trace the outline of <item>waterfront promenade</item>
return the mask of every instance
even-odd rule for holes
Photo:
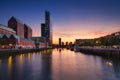
[[[9,55],[22,53],[34,52],[44,50],[49,49],[51,48],[31,48],[29,49],[0,49],[0,56]]]

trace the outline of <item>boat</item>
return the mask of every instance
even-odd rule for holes
[[[74,50],[75,52],[79,52],[80,51],[80,47],[78,46],[74,46]]]

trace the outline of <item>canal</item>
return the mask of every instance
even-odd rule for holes
[[[108,59],[102,57],[90,55],[86,55],[80,52],[74,52],[69,50],[63,49],[61,50],[56,49],[52,50],[46,50],[39,52],[35,53],[31,53],[15,55],[10,56],[0,57],[0,80],[120,80],[120,60]]]

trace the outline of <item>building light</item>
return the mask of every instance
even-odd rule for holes
[[[109,66],[112,66],[113,65],[112,62],[107,62],[105,63]]]
[[[5,45],[2,45],[2,48],[5,48]]]
[[[97,40],[95,43],[97,43],[95,44],[101,43],[101,42]]]
[[[9,46],[12,46],[12,44],[9,44]]]

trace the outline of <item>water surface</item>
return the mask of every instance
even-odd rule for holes
[[[56,49],[52,50],[47,50],[35,53],[31,53],[15,55],[12,56],[0,57],[0,80],[120,80],[120,62],[119,60],[107,59],[97,56],[90,55],[86,55],[80,52],[75,53],[75,52],[68,50],[64,49],[60,50],[59,49]]]

